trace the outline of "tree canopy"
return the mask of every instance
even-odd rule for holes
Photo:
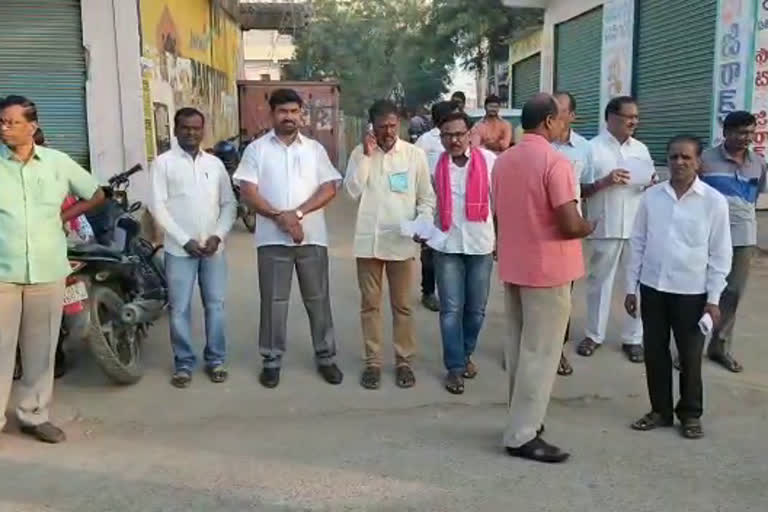
[[[436,100],[446,92],[450,73],[457,58],[462,59],[468,69],[481,69],[490,51],[517,27],[537,22],[538,11],[515,11],[504,8],[498,0],[311,0],[312,14],[310,25],[300,33],[295,41],[297,48],[296,59],[287,69],[288,79],[309,80],[338,79],[342,89],[342,108],[350,114],[359,115],[377,98],[391,98],[403,107],[413,109]]]

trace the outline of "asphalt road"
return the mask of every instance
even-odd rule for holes
[[[547,438],[573,452],[569,464],[553,467],[507,458],[500,445],[505,418],[505,380],[500,364],[505,327],[501,291],[495,285],[477,357],[481,374],[462,397],[449,396],[441,387],[442,368],[437,315],[417,307],[420,348],[416,389],[397,390],[391,366],[387,366],[381,391],[363,391],[358,384],[362,350],[358,314],[359,298],[351,249],[353,206],[341,199],[330,210],[333,307],[345,382],[337,388],[325,384],[315,373],[305,314],[295,290],[290,317],[290,341],[280,388],[265,391],[258,383],[259,360],[256,348],[258,301],[255,261],[251,238],[238,228],[227,245],[231,262],[229,320],[231,379],[225,385],[212,385],[201,372],[187,391],[169,386],[170,354],[166,321],[157,323],[145,348],[147,375],[136,386],[121,388],[108,384],[83,346],[73,350],[77,367],[56,385],[55,418],[68,430],[69,442],[49,447],[21,437],[12,423],[0,437],[0,511],[18,512],[173,511],[550,511],[633,512],[656,511],[739,512],[768,510],[768,372],[767,315],[768,260],[759,260],[739,317],[736,350],[748,370],[735,377],[705,362],[706,439],[686,442],[672,430],[644,434],[631,431],[627,424],[648,410],[643,368],[627,362],[614,342],[590,359],[573,356],[575,376],[558,380],[547,420]],[[584,294],[580,284],[575,291],[573,336],[583,334]],[[619,334],[614,324],[609,337]]]

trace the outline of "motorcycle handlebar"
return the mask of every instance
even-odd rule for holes
[[[142,164],[137,164],[127,170],[112,177],[108,181],[111,186],[112,186],[127,182],[132,175],[142,170]]]

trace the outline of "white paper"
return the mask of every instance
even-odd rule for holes
[[[447,238],[447,234],[437,228],[434,223],[423,218],[417,218],[416,220],[410,221],[403,221],[401,224],[401,234],[406,237],[411,238],[416,236],[427,241],[428,245],[433,248],[439,248],[443,246]]]
[[[713,321],[711,316],[709,313],[705,313],[701,318],[698,323],[698,325],[702,333],[706,336],[712,331],[713,327]]]
[[[619,167],[629,171],[630,175],[630,185],[641,185],[645,186],[650,184],[653,176],[655,172],[655,168],[652,162],[637,158],[629,158],[623,159],[619,162]]]

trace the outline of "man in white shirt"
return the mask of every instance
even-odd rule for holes
[[[700,438],[703,434],[700,418],[703,408],[703,390],[701,374],[702,356],[706,331],[718,324],[720,317],[719,303],[731,265],[732,254],[728,204],[723,195],[696,177],[701,165],[702,146],[697,137],[677,136],[668,144],[668,165],[671,174],[670,181],[656,186],[646,192],[639,208],[630,243],[631,258],[628,269],[625,308],[630,316],[642,316],[646,375],[652,411],[631,425],[633,429],[645,431],[672,425],[675,412],[681,423],[681,434],[687,438]],[[672,363],[670,352],[670,329],[674,334],[680,361],[680,398],[677,407],[673,409]],[[639,286],[642,308],[638,304],[637,291]],[[707,316],[711,324],[702,327]]]
[[[394,321],[394,341],[396,356],[396,383],[401,389],[415,386],[415,378],[411,366],[414,358],[415,346],[410,295],[414,258],[418,249],[417,242],[402,234],[401,226],[404,221],[420,220],[432,224],[435,201],[426,155],[421,149],[398,138],[400,122],[397,106],[386,100],[378,100],[368,112],[374,131],[365,135],[364,140],[351,154],[344,183],[347,191],[352,198],[360,200],[356,224],[354,245],[361,296],[361,319],[365,349],[365,369],[361,377],[361,385],[367,389],[379,389],[381,376],[381,326],[380,309],[382,290],[382,274],[386,270]]]
[[[464,113],[451,113],[441,118],[439,128],[445,151],[436,164],[434,180],[438,211],[436,218],[437,227],[448,236],[440,243],[433,241],[427,242],[434,248],[437,282],[441,300],[440,323],[444,364],[447,371],[444,387],[452,394],[462,394],[464,390],[464,379],[474,379],[478,371],[472,359],[483,324],[490,287],[496,236],[490,207],[491,197],[491,173],[497,156],[482,148],[470,149],[470,118]]]
[[[328,236],[323,209],[335,197],[341,176],[331,163],[323,145],[299,133],[303,103],[302,98],[293,89],[278,89],[269,97],[274,130],[248,145],[234,178],[240,181],[244,198],[258,214],[255,236],[258,249],[258,263],[261,304],[259,344],[264,366],[259,380],[266,388],[275,388],[279,383],[282,357],[286,349],[288,308],[294,267],[297,273],[301,293],[308,316],[318,372],[327,383],[337,385],[343,381],[343,375],[335,363],[336,349],[329,290]]]
[[[572,129],[572,124],[576,119],[576,100],[570,92],[564,91],[558,91],[553,95],[558,102],[560,109],[560,116],[564,126],[564,131],[561,139],[553,142],[553,146],[571,162],[574,180],[576,196],[580,212],[581,185],[586,165],[589,159],[590,146],[588,141]],[[558,374],[562,376],[570,376],[574,371],[563,350],[558,369]],[[564,344],[568,342],[570,331],[570,320],[564,337]]]
[[[226,327],[225,300],[227,293],[227,264],[223,242],[234,222],[236,214],[236,203],[228,175],[220,159],[200,150],[205,121],[203,114],[193,108],[181,108],[174,117],[174,132],[179,145],[157,157],[152,167],[152,209],[157,222],[165,232],[165,264],[169,290],[170,320],[170,334],[174,357],[174,372],[171,382],[177,388],[187,388],[197,361],[191,342],[191,302],[196,279],[198,280],[205,313],[206,344],[204,354],[207,374],[214,383],[221,383],[227,379],[226,361]]]
[[[453,112],[458,112],[458,105],[451,101],[442,101],[434,104],[431,109],[432,120],[434,128],[420,136],[415,144],[424,151],[427,157],[430,173],[434,174],[438,159],[445,150],[441,141],[439,125],[442,118]],[[422,277],[421,281],[422,295],[422,305],[430,311],[440,311],[440,303],[435,293],[434,250],[426,244],[422,244],[421,251],[421,267]]]
[[[625,95],[611,99],[605,109],[606,130],[589,142],[591,148],[582,181],[582,197],[586,199],[587,218],[598,225],[588,240],[590,251],[587,275],[587,307],[586,336],[576,349],[580,355],[588,357],[601,347],[605,339],[611,308],[614,281],[619,268],[628,256],[628,243],[635,217],[644,189],[653,182],[653,161],[646,146],[633,137],[639,122],[638,107],[634,99]],[[643,363],[642,334],[642,325],[639,318],[623,317],[622,347],[629,360],[635,363]],[[649,170],[648,176],[632,175],[627,167]]]

